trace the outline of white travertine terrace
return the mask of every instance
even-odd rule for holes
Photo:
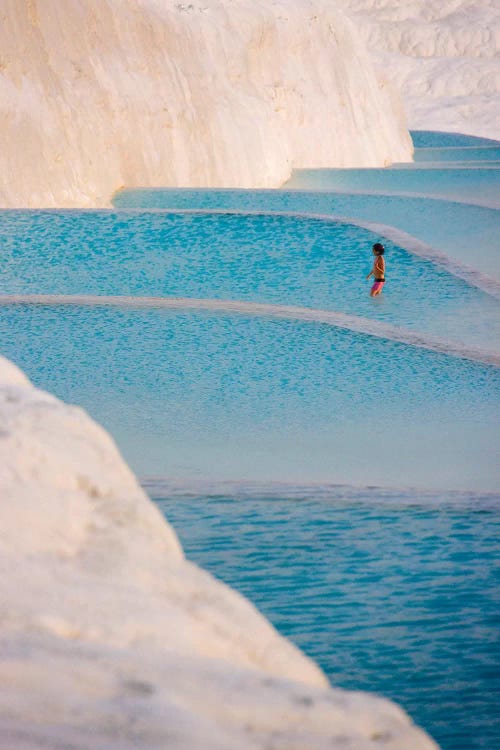
[[[196,0],[192,3],[162,0],[2,0],[0,16],[0,207],[84,207],[108,205],[112,193],[122,186],[178,186],[277,187],[288,178],[293,167],[378,166],[411,159],[412,147],[399,97],[383,77],[377,78],[370,58],[353,25],[329,0]]]
[[[0,746],[14,750],[105,748],[109,750],[254,750],[271,747],[275,750],[340,749],[435,750],[436,746],[394,703],[375,696],[331,689],[319,668],[274,630],[247,600],[185,559],[176,535],[128,471],[110,437],[82,411],[33,388],[23,374],[6,359],[0,361]]]
[[[376,64],[388,75],[403,97],[410,129],[451,131],[500,140],[500,6],[497,0],[370,0],[337,0],[336,5],[347,13],[356,24]]]

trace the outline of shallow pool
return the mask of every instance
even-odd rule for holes
[[[327,190],[345,192],[400,194],[415,194],[428,197],[439,197],[492,208],[500,208],[500,171],[497,167],[461,167],[441,169],[430,168],[366,169],[316,169],[312,170],[302,169],[294,171],[289,181],[284,185],[284,189],[315,190]]]
[[[291,319],[270,319],[264,316],[215,314],[211,312],[129,309],[18,306],[3,309],[0,319],[0,348],[24,369],[36,384],[51,391],[64,400],[82,405],[114,435],[134,470],[141,476],[245,478],[286,481],[329,481],[390,486],[495,489],[497,481],[498,394],[500,369],[328,325]]]
[[[441,169],[447,162],[456,163],[460,163],[471,162],[476,165],[488,166],[484,162],[493,163],[498,163],[500,159],[500,146],[470,146],[466,147],[449,147],[419,148],[415,149],[414,160],[420,165],[435,162],[439,163]]]
[[[498,580],[500,516],[498,503],[487,497],[444,494],[438,496],[381,492],[338,487],[244,487],[182,488],[151,483],[147,488],[177,529],[188,556],[252,599],[281,632],[291,638],[321,665],[334,685],[382,693],[399,702],[439,743],[442,750],[492,750],[498,746],[497,699],[500,686],[498,622],[499,584]]]
[[[121,191],[114,196],[113,202],[117,209],[136,209],[165,210],[186,209],[247,211],[313,213],[348,217],[352,219],[395,227],[425,242],[459,264],[471,267],[500,281],[500,255],[498,239],[500,232],[500,214],[498,210],[438,199],[394,196],[358,195],[311,191],[173,189],[133,189]]]
[[[499,143],[452,134],[414,132],[418,161],[412,167],[352,172],[347,190],[396,190],[399,195],[368,195],[328,190],[125,190],[114,196],[115,211],[0,211],[0,350],[24,368],[35,384],[85,408],[110,431],[124,455],[178,531],[189,556],[249,596],[284,634],[291,637],[322,665],[334,684],[384,693],[401,703],[447,750],[491,750],[500,744],[493,697],[498,688],[498,642],[494,620],[498,607],[498,462],[499,426],[498,308],[500,295],[499,210],[467,204],[497,185],[498,169],[475,168],[494,154]],[[371,243],[380,238],[387,246],[387,286],[381,299],[368,298]],[[405,194],[421,190],[432,198]]]
[[[466,345],[498,350],[500,342],[499,301],[442,268],[387,240],[387,294],[375,301],[369,298],[370,282],[365,279],[372,265],[371,247],[381,236],[349,223],[289,216],[147,212],[46,212],[11,212],[0,216],[3,236],[3,272],[0,278],[0,292],[13,294],[118,295],[227,299],[335,310],[439,336]]]
[[[411,131],[412,140],[415,148],[450,148],[492,146],[499,146],[500,144],[498,140],[464,134],[447,132],[431,131],[419,130],[421,131]]]

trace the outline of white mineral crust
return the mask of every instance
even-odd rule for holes
[[[500,6],[498,0],[336,0],[335,5],[351,17],[378,67],[386,73],[403,97],[410,129],[451,131],[500,140]]]
[[[50,395],[35,389],[14,365],[0,357],[0,746],[9,750],[96,750],[168,749],[173,750],[298,750],[327,748],[425,750],[437,747],[393,702],[374,696],[331,689],[319,668],[273,629],[248,601],[185,559],[174,531],[142,491],[108,435],[79,408],[66,405]]]
[[[377,77],[371,60],[352,23],[328,0],[207,0],[184,3],[167,0],[2,0],[0,11],[0,207],[107,206],[114,191],[123,186],[182,186],[277,187],[288,179],[292,168],[377,166],[411,159],[412,149],[401,102],[385,78]]]

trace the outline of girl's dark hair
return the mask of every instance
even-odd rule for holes
[[[373,251],[374,249],[376,253],[380,255],[383,255],[385,251],[383,244],[379,243],[375,243],[373,246]]]

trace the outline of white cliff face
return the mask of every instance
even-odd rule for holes
[[[253,750],[271,746],[277,750],[337,748],[411,750],[430,750],[437,747],[396,705],[379,697],[330,689],[320,669],[277,633],[246,599],[185,560],[175,534],[137,484],[108,435],[81,411],[33,388],[18,369],[0,357],[0,736],[5,747],[29,750],[63,747],[131,750],[137,748],[180,750]]]
[[[500,66],[498,57],[500,46],[500,10],[497,0],[441,0],[434,2],[427,0],[338,0],[336,5],[347,13],[356,24],[376,64],[386,72],[403,97],[410,129],[438,130],[463,133],[495,139],[500,139]]]
[[[293,167],[378,166],[411,158],[412,149],[399,100],[386,82],[376,78],[373,67],[352,23],[327,0],[210,0],[182,3],[172,0],[3,0],[0,12],[0,207],[106,206],[113,192],[122,186],[204,186],[275,187],[285,182]]]

